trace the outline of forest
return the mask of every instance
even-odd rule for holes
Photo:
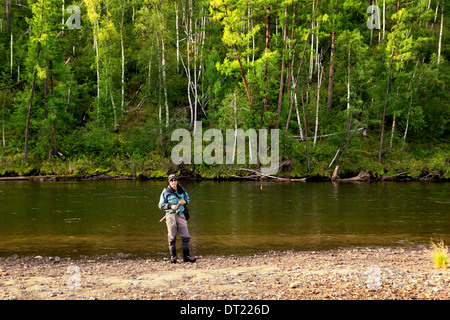
[[[57,176],[110,175],[143,178],[161,178],[172,172],[194,177],[205,177],[217,167],[203,163],[175,165],[171,160],[171,150],[178,142],[170,140],[174,129],[184,128],[194,133],[200,120],[201,129],[279,129],[280,167],[276,176],[290,178],[331,179],[333,173],[344,179],[364,172],[375,178],[388,177],[447,180],[450,166],[449,137],[449,33],[445,13],[450,11],[446,0],[196,0],[0,0],[0,176]],[[259,164],[227,165],[215,174],[216,178],[245,178],[252,172],[258,172]]]

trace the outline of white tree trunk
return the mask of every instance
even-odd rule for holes
[[[291,90],[294,91],[294,98],[296,110],[297,120],[299,127],[299,131],[301,140],[303,141],[304,139],[303,135],[303,131],[300,118],[299,112],[298,110],[297,95],[295,91],[296,90]]]
[[[163,83],[164,97],[165,101],[166,117],[166,129],[169,125],[169,112],[168,99],[167,92],[166,77],[165,58],[165,54],[164,37],[162,37],[162,67]]]
[[[248,1],[247,4],[247,32],[249,32],[251,30],[250,27],[251,13],[250,6],[250,1]],[[247,65],[249,65],[250,59],[249,52],[250,48],[250,44],[251,43],[247,42]],[[247,73],[249,73],[249,69],[247,69]]]
[[[370,35],[370,45],[372,45],[373,37],[373,28],[371,28]]]
[[[105,82],[105,86],[104,84],[105,90],[104,97],[105,103],[105,107],[106,107],[109,95],[108,85],[109,83],[108,79],[109,73],[109,63],[105,63],[105,78],[104,76]],[[104,131],[106,128],[106,121],[104,121],[103,123]],[[113,107],[113,111],[115,114],[114,105]],[[105,115],[103,115],[104,120],[105,119]]]
[[[433,23],[431,27],[431,31],[432,31],[435,23],[436,23],[438,11],[439,5],[439,1],[438,1],[436,6],[434,18]]]
[[[312,76],[314,67],[314,56],[313,58],[314,52],[314,34],[312,34],[311,39],[311,49],[310,58],[309,75],[309,82],[313,81],[312,80]],[[313,26],[310,27],[313,29]]]
[[[196,122],[198,115],[198,100],[197,71],[198,48],[198,41],[197,43],[198,38],[196,34],[195,39],[195,41],[193,41],[193,52],[194,58],[193,56],[194,62],[193,71],[194,79],[192,83],[192,86],[194,98],[194,124]],[[196,131],[196,124],[195,124],[194,125],[194,134]],[[192,6],[191,8],[191,18],[192,16]],[[193,26],[196,26],[196,22],[195,25]]]
[[[70,103],[70,97],[71,89],[69,86],[68,91],[67,106],[68,108],[68,106]],[[66,113],[67,111],[67,110],[66,108]]]
[[[348,56],[348,71],[347,88],[347,117],[348,117],[350,109],[350,79],[351,75],[350,71],[350,64],[351,50],[349,47]]]
[[[105,101],[109,100],[108,99],[108,95],[110,96],[112,108],[113,108],[113,115],[114,121],[113,126],[114,130],[117,130],[118,125],[117,124],[117,116],[116,107],[113,95],[113,88],[109,89],[108,85],[109,81],[108,82],[109,76],[110,64],[108,61],[106,64],[105,77],[106,81],[105,82]]]
[[[97,32],[94,31],[94,45],[96,53],[96,66],[97,86],[97,120],[99,120],[100,112],[100,107],[99,109],[100,103],[99,105],[100,93],[100,84],[99,65],[99,57],[98,44],[97,35],[99,31],[98,21],[97,19],[94,23],[94,29],[95,27],[97,28]]]
[[[152,59],[153,45],[151,48],[149,60],[148,69],[148,85],[147,92],[149,101],[150,101],[151,89],[151,77]]]
[[[116,131],[118,126],[117,123],[117,117],[115,104],[113,96],[113,92],[112,91],[114,90],[111,90],[110,93],[112,106],[113,108],[114,124],[114,130]]]
[[[431,0],[429,0],[428,3],[427,7],[427,11],[431,10],[430,9],[431,4]],[[428,26],[428,22],[427,20],[425,27],[425,31],[426,30]]]
[[[310,83],[312,81],[312,77],[314,66],[314,59],[313,55],[314,51],[314,20],[312,20],[311,23],[311,49],[310,58],[309,75],[309,79]],[[312,12],[314,13],[315,8],[314,10],[315,1],[313,1],[313,5]],[[317,51],[317,48],[316,49]]]
[[[438,57],[437,64],[441,63],[440,62],[441,48],[442,33],[443,27],[443,23],[444,17],[443,8],[440,9],[442,10],[441,17],[440,34],[439,38],[438,51]]]
[[[4,116],[5,112],[5,101],[3,105],[2,120],[2,144],[4,148],[6,146],[5,135],[5,118],[4,120],[5,114]]]
[[[385,33],[385,0],[383,0],[383,27],[382,38],[384,41]]]
[[[320,94],[320,90],[322,82],[323,71],[323,67],[319,60],[318,75],[317,95],[316,112],[316,117],[315,130],[314,141],[313,146],[317,145],[316,144],[318,130],[319,116],[319,108]]]
[[[252,64],[254,64],[255,58],[255,37],[253,34],[252,39]],[[253,22],[253,18],[251,24],[253,25],[251,26],[253,30],[254,25]]]
[[[417,62],[411,79],[410,83],[408,87],[408,90],[411,94],[410,99],[410,103],[407,118],[404,136],[403,138],[403,142],[401,150],[403,151],[405,144],[408,130],[409,126],[409,122],[411,111],[412,104],[413,98],[413,92],[411,92],[411,89],[414,77],[415,77],[417,67],[419,62]],[[420,81],[420,76],[419,78],[419,83]]]
[[[161,53],[159,42],[159,38],[157,34],[156,35],[156,41],[158,49],[157,50],[157,55],[158,63],[159,69],[158,67],[159,75],[159,79],[158,104],[158,110],[159,126],[160,136],[162,136],[162,112],[161,97],[162,83],[161,85],[162,71],[162,67],[161,58],[160,51]],[[161,140],[161,145],[162,143],[162,138]]]
[[[204,14],[204,11],[202,7],[202,15],[200,27],[203,31],[199,33],[199,38],[200,48],[204,48],[204,45],[206,37],[206,22],[207,18]],[[203,81],[203,73],[204,75],[203,66],[204,68],[203,61],[203,56],[204,55],[200,54],[199,67],[199,72],[198,77],[202,84],[206,82]],[[204,95],[203,84],[201,87],[201,97],[205,96]],[[204,115],[207,117],[203,107],[203,103],[204,102],[200,101]]]
[[[405,144],[408,131],[409,126],[409,122],[411,111],[411,106],[410,106],[407,117],[406,125],[404,134],[402,147],[401,150],[403,151]]]
[[[234,164],[235,160],[236,153],[237,135],[237,127],[238,129],[237,120],[237,100],[236,93],[234,93],[233,107],[234,113],[234,117],[235,127],[233,151],[232,157],[232,161]]]
[[[275,28],[275,45],[278,46],[278,17],[276,17]]]
[[[62,0],[62,35],[64,35],[64,30],[65,20],[64,22],[65,18],[64,20],[65,10],[65,2],[66,1]]]
[[[187,72],[186,70],[188,77],[188,98],[190,109],[190,125],[191,129],[193,125],[193,131],[195,134],[196,130],[196,119],[194,111],[194,108],[192,104],[191,93],[192,85],[190,65],[190,56],[192,35],[192,1],[189,1],[189,23],[187,19],[186,20],[186,32],[185,30],[187,37]]]
[[[317,22],[316,26],[317,30],[316,35],[316,56],[315,63],[317,67],[318,70],[319,68],[319,58],[320,60],[319,53],[319,22]]]
[[[124,11],[122,8],[122,18],[120,26],[121,47],[121,52],[122,62],[121,69],[122,67],[121,74],[121,111],[123,115],[124,109],[124,91],[125,87],[124,72],[125,57],[124,52],[123,32],[124,15]]]
[[[10,38],[11,36],[10,51],[10,72],[12,78],[13,75],[13,35],[11,32]]]
[[[392,126],[392,130],[391,135],[389,151],[392,151],[393,145],[394,134],[395,130],[396,120],[396,115],[394,114]]]
[[[176,20],[176,49],[177,67],[177,74],[179,71],[179,59],[180,55],[179,42],[179,31],[178,14],[178,5],[176,2],[175,6]]]

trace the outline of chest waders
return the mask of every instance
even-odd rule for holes
[[[184,214],[173,213],[169,211],[166,215],[166,222],[168,233],[168,238],[169,248],[171,256],[171,263],[177,263],[176,244],[176,237],[178,232],[181,238],[182,243],[183,257],[184,262],[195,262],[197,259],[190,256],[190,249],[189,245],[191,237],[188,230],[186,218]],[[177,203],[180,198],[175,192],[185,193],[184,188],[178,185],[177,192],[170,188],[166,188],[163,192],[170,205],[170,199],[174,200],[175,196]]]
[[[166,214],[160,221],[166,220],[166,223],[168,231],[168,236],[169,248],[171,256],[171,263],[177,263],[176,248],[176,234],[179,233],[182,240],[183,258],[185,262],[195,262],[196,258],[190,257],[189,246],[191,236],[189,234],[187,226],[187,219],[189,219],[189,212],[187,207],[185,206],[182,214],[173,213],[171,209],[171,204],[167,197],[174,199],[172,196],[176,197],[178,201],[181,199],[178,195],[186,194],[189,198],[184,188],[180,185],[177,185],[177,189],[176,191],[169,187],[164,189],[161,198],[165,199],[164,203],[168,201],[168,204],[164,204],[160,203],[159,208],[168,212]],[[202,181],[191,191],[191,195],[195,192],[197,188],[223,166],[223,164],[217,168]],[[177,178],[175,174],[170,174],[169,178],[173,175],[176,180]]]

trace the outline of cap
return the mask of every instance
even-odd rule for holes
[[[173,179],[178,180],[177,176],[175,175],[177,174],[170,174],[168,177],[168,181],[172,180]]]

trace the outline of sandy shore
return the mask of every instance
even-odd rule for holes
[[[13,300],[38,300],[42,299],[73,300],[115,299],[186,300],[226,299],[241,300],[288,300],[307,299],[356,300],[389,299],[411,300],[416,299],[435,300],[450,299],[450,277],[449,270],[438,269],[432,264],[430,247],[354,248],[328,251],[274,252],[245,257],[233,256],[213,256],[199,257],[195,264],[185,263],[170,264],[167,260],[125,259],[118,257],[101,257],[89,259],[74,260],[55,257],[18,257],[0,258],[0,299]]]

